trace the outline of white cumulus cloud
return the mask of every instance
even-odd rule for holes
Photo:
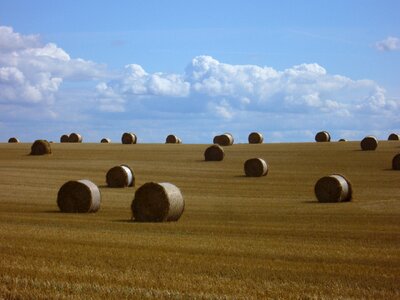
[[[99,99],[119,99],[119,105],[123,104],[120,99],[124,99],[127,106],[133,101],[147,97],[155,99],[168,98],[183,98],[179,105],[186,105],[189,112],[209,107],[210,103],[214,103],[214,109],[224,118],[229,119],[238,111],[244,110],[305,113],[316,112],[335,113],[339,115],[352,115],[356,113],[398,109],[398,102],[386,99],[385,90],[372,80],[356,80],[340,75],[331,74],[324,68],[316,63],[296,65],[290,68],[280,71],[267,66],[247,65],[234,65],[222,63],[210,56],[196,56],[188,65],[183,74],[148,73],[139,65],[128,65],[120,79],[102,83],[102,89],[97,91]],[[153,104],[152,109],[158,109]]]
[[[42,103],[49,104],[53,102],[58,91],[62,83],[67,80],[75,80],[101,78],[105,77],[105,71],[104,67],[92,62],[81,59],[72,59],[64,50],[53,43],[42,44],[39,35],[24,35],[14,32],[12,27],[0,26],[0,102],[7,103]]]
[[[381,51],[393,51],[400,50],[400,38],[390,36],[385,39],[377,42],[375,45],[376,48]]]

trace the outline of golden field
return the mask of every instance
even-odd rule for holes
[[[380,141],[377,151],[360,151],[359,142],[303,143],[249,145],[241,144],[225,147],[225,159],[221,162],[205,162],[202,154],[208,145],[139,144],[135,145],[109,144],[52,144],[52,154],[45,156],[29,156],[31,144],[0,144],[0,299],[147,299],[262,299],[271,298],[332,299],[343,298],[400,299],[400,171],[391,171],[391,160],[400,150],[400,142]],[[130,205],[137,187],[149,181],[173,183],[181,189],[186,203],[185,212],[177,223],[131,223]],[[57,193],[63,182],[86,178],[100,186],[102,196],[101,211],[91,214],[61,214],[56,204]],[[313,190],[319,177],[341,172],[353,183],[353,202],[330,204],[317,203]],[[127,163],[135,172],[136,188],[112,189],[105,186],[105,174],[112,166]],[[244,177],[243,162],[252,157],[263,157],[270,166],[268,175],[260,178]]]

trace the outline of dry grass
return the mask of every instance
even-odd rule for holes
[[[10,299],[73,298],[81,299],[100,298],[215,299],[304,298],[366,298],[394,299],[400,297],[400,172],[391,170],[391,160],[399,150],[399,142],[380,142],[378,150],[369,152],[360,151],[358,142],[333,143],[234,145],[225,149],[226,156],[223,162],[205,162],[203,158],[204,145],[155,145],[137,144],[134,148],[119,144],[52,144],[52,156],[28,156],[30,144],[0,144],[0,298]],[[137,187],[149,181],[173,183],[181,189],[186,203],[185,212],[178,222],[155,224],[129,222],[131,215],[130,206],[135,190],[106,188],[105,175],[110,166],[126,163],[134,168]],[[100,186],[102,194],[101,210],[95,214],[64,214],[57,211],[56,198],[58,190],[65,181],[87,178]],[[312,192],[318,178],[332,173],[342,173],[352,181],[354,202],[320,205]],[[257,178],[243,176],[243,162],[250,157],[264,157],[270,165],[269,176]]]

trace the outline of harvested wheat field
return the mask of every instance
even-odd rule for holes
[[[346,298],[399,299],[400,295],[400,172],[391,169],[392,157],[399,152],[400,142],[380,141],[376,151],[361,151],[359,142],[333,143],[263,144],[237,144],[225,148],[225,159],[219,162],[204,161],[203,153],[206,145],[140,144],[130,147],[120,144],[52,144],[52,156],[29,156],[29,143],[0,144],[0,298],[11,299],[71,298],[80,299],[100,298],[115,299],[189,299]],[[136,188],[115,189],[106,187],[105,176],[110,167],[128,163],[135,171],[135,184],[138,188],[147,182],[170,182],[181,190],[185,203],[185,210],[178,222],[158,223],[131,222],[131,205]],[[57,206],[57,192],[66,181],[88,179],[100,187],[101,205],[99,212],[86,214],[60,212]],[[353,198],[351,202],[335,203],[319,203],[314,194],[314,186],[318,179],[331,174],[343,174],[352,182]],[[243,163],[251,157],[264,157],[268,163],[268,176],[254,178],[243,175]]]

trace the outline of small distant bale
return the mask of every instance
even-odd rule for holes
[[[112,168],[107,172],[106,177],[106,181],[108,186],[111,187],[119,188],[126,187],[131,187],[135,185],[135,179],[134,174],[132,170],[129,166],[125,165],[119,165],[121,166],[116,166]]]
[[[332,175],[323,177],[318,180],[314,188],[315,194],[319,202],[327,203],[328,202],[338,202],[351,201],[353,192],[351,183],[343,175],[337,174]]]
[[[392,162],[392,166],[393,170],[400,170],[400,153],[396,155],[393,158]]]
[[[82,143],[83,139],[81,135],[77,133],[72,133],[69,135],[68,142],[71,143]]]
[[[261,158],[251,158],[253,159],[248,159],[244,164],[244,171],[246,176],[251,177],[257,177],[266,176],[268,173],[268,166],[265,160]]]
[[[160,183],[148,182],[141,186],[136,192],[131,205],[132,217],[133,220],[139,222],[158,222],[177,221],[181,216],[184,210],[185,204],[182,194],[178,187],[170,183]]]
[[[101,138],[101,143],[111,143],[111,139],[107,138],[103,138],[102,140]]]
[[[95,184],[89,180],[83,179],[84,180],[69,181],[62,185],[58,192],[57,200],[57,204],[61,212],[72,213],[87,213],[96,212],[100,209],[101,195],[99,188]]]
[[[69,141],[69,135],[65,134],[63,134],[60,138],[60,143],[68,143]]]
[[[262,144],[264,139],[262,134],[258,132],[253,132],[249,134],[248,139],[249,144]]]
[[[388,138],[389,141],[396,141],[400,140],[400,135],[395,133],[391,133]]]
[[[367,136],[361,141],[360,145],[362,150],[365,151],[372,151],[376,149],[378,145],[378,140],[373,136]]]
[[[167,136],[166,141],[167,144],[180,144],[182,143],[181,139],[176,136],[176,135],[171,134]]]
[[[341,142],[346,142],[347,140],[343,138],[342,138],[337,141]]]
[[[331,137],[329,133],[326,131],[320,131],[322,132],[318,132],[315,137],[315,141],[318,142],[329,142],[331,141]]]
[[[224,150],[220,145],[216,144],[209,146],[205,151],[204,153],[205,161],[222,161],[225,155]]]
[[[225,133],[221,135],[219,135],[214,137],[213,142],[215,144],[217,144],[221,146],[228,146],[233,145],[234,141],[233,135],[229,133]]]
[[[8,143],[19,143],[20,141],[15,137],[11,137],[10,139],[9,137]]]
[[[51,154],[52,152],[50,143],[46,140],[37,140],[32,144],[31,148],[31,152],[30,155],[40,155]]]
[[[137,142],[137,138],[135,134],[131,133],[129,133],[125,132],[125,134],[124,132],[121,138],[122,144],[136,144]]]

